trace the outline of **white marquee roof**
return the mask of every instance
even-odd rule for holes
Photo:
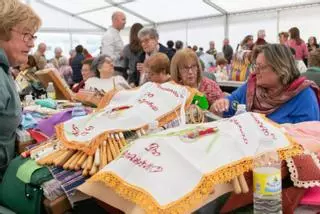
[[[43,20],[43,25],[40,31],[49,32],[94,32],[105,31],[111,24],[111,14],[115,11],[123,11],[127,17],[127,26],[130,27],[134,22],[139,22],[144,25],[150,24],[154,25],[205,18],[218,16],[243,14],[244,13],[256,13],[265,10],[280,10],[288,8],[303,7],[310,7],[314,5],[320,5],[320,0],[22,0],[26,3],[31,5]]]

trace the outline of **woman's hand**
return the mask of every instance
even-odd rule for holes
[[[216,101],[211,105],[210,110],[211,112],[220,113],[225,112],[223,111],[228,111],[230,103],[231,102],[227,99],[225,98],[221,98],[223,99],[220,99]]]
[[[144,72],[144,63],[137,63],[136,67],[139,72],[142,73]]]

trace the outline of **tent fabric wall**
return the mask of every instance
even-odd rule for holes
[[[118,1],[114,0],[67,0],[20,0],[30,4],[41,17],[43,22],[37,42],[45,42],[50,44],[53,48],[62,45],[64,49],[74,48],[79,42],[77,34],[84,38],[80,41],[90,46],[90,39],[97,45],[96,50],[99,49],[101,38],[106,28],[110,27],[112,11],[120,10],[124,11],[127,16],[127,22],[126,29],[120,32],[125,44],[129,42],[129,38],[130,26],[135,22],[139,22],[146,26],[154,26],[158,29],[160,36],[160,42],[165,45],[168,40],[179,40],[183,41],[185,45],[196,45],[207,50],[209,41],[215,41],[217,50],[221,52],[222,42],[225,36],[225,30],[226,18],[219,12],[208,4],[202,1],[197,4],[192,0],[181,0],[173,2],[169,0],[162,1],[156,0],[122,0]],[[289,27],[297,26],[301,31],[301,35],[304,40],[307,40],[309,36],[313,35],[319,38],[320,34],[320,29],[316,27],[320,18],[320,14],[318,12],[320,8],[320,0],[287,0],[283,1],[273,0],[232,0],[228,1],[222,0],[209,0],[222,8],[232,15],[228,15],[228,35],[231,45],[235,48],[247,34],[251,34],[256,38],[257,31],[260,29],[265,29],[267,35],[266,40],[269,42],[278,42],[277,35],[278,31],[288,31]],[[254,9],[264,9],[270,7],[297,4],[304,4],[304,6],[281,10],[281,8],[256,12],[248,11],[242,14],[237,14],[237,12]],[[140,18],[130,14],[126,8],[136,13],[141,15]],[[124,3],[118,8],[113,6],[110,2],[119,3]],[[165,10],[158,6],[162,4],[167,4],[169,9]],[[153,21],[151,24],[147,20],[141,19],[142,16]],[[183,20],[172,20],[175,19],[183,19],[189,16],[189,19]],[[147,10],[139,7],[150,6]],[[57,8],[49,8],[52,5]],[[90,12],[91,8],[95,11]],[[69,46],[66,44],[69,40]],[[180,6],[176,6],[179,2]],[[74,17],[73,14],[79,18]]]
[[[229,21],[229,37],[231,46],[235,49],[237,46],[243,39],[247,35],[253,35],[254,39],[256,39],[258,30],[263,29],[266,31],[266,41],[272,43],[277,42],[277,12],[272,12],[270,13],[264,13],[245,15],[238,15],[230,16]]]
[[[319,43],[320,37],[320,30],[319,25],[320,15],[319,10],[320,12],[320,5],[315,7],[304,8],[282,11],[280,14],[279,31],[287,31],[292,27],[297,26],[300,30],[300,35],[307,43],[307,39],[311,36],[316,36]]]
[[[99,30],[98,28],[92,25],[80,20],[68,15],[52,9],[48,7],[33,0],[34,1],[30,1],[31,6],[37,13],[40,16],[42,20],[42,29],[51,29],[53,32],[55,29],[60,30],[69,31],[72,29],[79,29],[86,30],[91,31],[89,30],[95,31]]]

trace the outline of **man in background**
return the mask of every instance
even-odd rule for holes
[[[76,53],[75,57],[71,59],[71,65],[73,73],[72,74],[72,79],[74,83],[80,83],[83,79],[81,71],[82,67],[82,62],[83,62],[85,58],[83,54],[83,46],[81,45],[77,45],[75,49]]]
[[[55,54],[54,58],[51,59],[51,63],[53,64],[56,69],[59,69],[60,65],[59,67],[59,59],[63,57],[62,54],[63,51],[62,50],[60,47],[56,47],[54,51]]]
[[[257,36],[257,41],[255,42],[255,46],[258,45],[263,45],[267,44],[266,40],[265,39],[266,35],[265,30],[262,29],[258,31]]]
[[[123,58],[122,53],[124,46],[123,42],[120,35],[120,32],[124,27],[126,23],[126,18],[125,14],[119,11],[112,13],[112,26],[109,27],[107,31],[104,35],[102,39],[101,52],[111,57],[113,61],[115,71],[119,73],[119,74],[123,76],[126,80],[128,75],[127,75],[126,71],[123,67]]]
[[[230,45],[229,43],[229,39],[225,38],[223,42],[223,48],[222,48],[225,59],[229,62],[227,63],[230,64],[232,59],[233,53],[233,49]]]
[[[207,53],[214,56],[215,60],[216,59],[217,51],[215,47],[215,42],[214,41],[210,41],[209,44],[209,50],[205,53]]]
[[[47,61],[45,56],[46,48],[46,44],[44,43],[40,43],[38,46],[37,50],[34,55],[34,57],[36,61],[36,63],[39,69],[40,70],[44,69],[46,67]]]

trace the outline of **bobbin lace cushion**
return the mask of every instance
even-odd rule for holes
[[[192,125],[171,129],[152,135],[146,136],[137,140],[116,160],[112,162],[91,178],[89,182],[101,182],[125,199],[129,200],[143,208],[148,213],[186,213],[202,203],[214,189],[216,184],[225,183],[247,171],[252,170],[252,158],[258,146],[259,139],[265,135],[273,138],[273,148],[277,149],[282,159],[301,153],[301,146],[292,141],[277,127],[260,114],[252,113],[245,113],[234,117],[206,124]],[[214,127],[219,131],[191,140],[185,137],[188,130],[205,129]]]
[[[311,187],[320,186],[320,163],[319,159],[316,154],[308,151],[304,151],[304,153],[300,155],[292,157],[287,159],[287,165],[289,169],[290,173],[291,179],[296,187],[307,188]]]

